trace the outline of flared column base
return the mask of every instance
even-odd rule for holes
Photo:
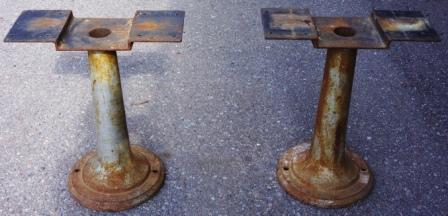
[[[100,211],[120,211],[134,207],[149,199],[156,194],[163,184],[165,176],[165,171],[161,160],[153,153],[139,146],[131,145],[131,151],[136,162],[145,172],[139,181],[133,182],[125,188],[108,188],[96,187],[102,183],[98,182],[92,182],[92,177],[88,176],[91,169],[89,166],[96,160],[96,151],[94,150],[82,157],[75,165],[70,173],[68,180],[68,188],[74,198],[84,207]],[[125,185],[129,179],[123,178],[125,182],[117,182],[121,185]]]
[[[300,163],[304,163],[308,151],[310,147],[310,143],[302,143],[288,150],[280,159],[277,166],[277,177],[280,184],[292,197],[304,203],[324,208],[335,208],[348,206],[368,195],[373,186],[373,176],[369,168],[366,163],[362,158],[348,150],[346,150],[346,154],[347,160],[351,160],[358,169],[358,177],[350,183],[338,188],[324,188],[314,182],[319,182],[319,180],[324,180],[328,181],[328,179],[324,172],[315,172],[311,170],[303,170],[311,166],[300,166]],[[298,173],[312,173],[311,176],[303,176]],[[336,181],[334,185],[338,185]]]

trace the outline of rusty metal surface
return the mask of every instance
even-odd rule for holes
[[[384,34],[388,41],[440,41],[440,38],[434,29],[429,25],[429,21],[425,18],[421,12],[417,11],[394,11],[376,10],[372,13],[372,17],[379,26]]]
[[[357,54],[357,50],[353,49],[328,49],[321,88],[319,101],[312,142],[312,147],[311,152],[314,159],[324,165],[332,165],[345,162],[344,157],[346,130],[348,118],[353,81]]]
[[[263,24],[265,37],[267,39],[285,39],[298,40],[313,39],[317,39],[318,36],[314,25],[308,9],[285,9],[267,8],[261,10]]]
[[[30,11],[25,11],[21,14],[5,39],[5,42],[48,42],[55,43],[57,51],[123,51],[132,49],[133,42],[180,42],[182,38],[185,12],[181,11],[138,11],[133,19],[121,18],[74,18],[71,11],[65,10],[32,10]]]
[[[182,40],[184,20],[185,12],[181,11],[137,11],[135,16],[133,20],[131,32],[129,40],[133,42],[181,42]]]
[[[164,176],[164,169],[161,161],[153,153],[137,146],[130,147],[116,50],[131,50],[134,41],[145,42],[180,42],[182,38],[184,11],[138,11],[134,19],[110,18],[73,18],[71,11],[47,10],[35,10],[25,11],[21,14],[5,39],[6,42],[54,42],[58,51],[88,51],[88,56],[91,74],[93,101],[95,108],[97,139],[97,149],[83,157],[74,167],[69,177],[69,189],[72,195],[85,207],[103,211],[119,211],[133,207],[152,197],[163,184]]]
[[[131,26],[131,19],[109,19],[87,18],[74,18],[70,23],[66,31],[62,35],[56,46],[57,51],[79,51],[94,50],[105,51],[112,50],[117,51],[130,50],[132,47],[132,43],[129,43],[128,38]]]
[[[119,69],[117,56],[115,51],[89,51],[88,56],[90,71],[90,77],[92,89],[93,105],[94,105],[96,122],[97,148],[102,163],[116,164],[120,167],[120,163],[126,163],[131,156],[129,150],[129,137],[127,127]]]
[[[277,176],[284,189],[295,198],[304,202],[321,207],[340,207],[350,205],[367,195],[373,184],[373,177],[366,164],[360,157],[346,149],[345,140],[352,86],[355,68],[357,49],[340,49],[334,48],[328,50],[320,96],[314,132],[310,148],[308,144],[302,144],[293,148],[284,154],[278,163]]]
[[[130,146],[123,100],[119,69],[116,51],[89,51],[88,56],[91,74],[93,102],[95,109],[97,140],[97,149],[86,155],[74,166],[69,177],[68,184],[71,194],[85,207],[101,211],[119,211],[133,207],[152,197],[162,185],[164,178],[164,169],[161,161],[153,153],[138,146]],[[125,20],[113,20],[117,22],[116,26],[122,26],[120,22],[128,22]],[[97,34],[109,33],[101,30]],[[96,22],[87,20],[81,22]]]
[[[120,211],[131,208],[147,200],[156,194],[162,186],[164,181],[165,175],[164,167],[160,159],[154,154],[139,146],[131,145],[131,149],[133,158],[127,166],[120,170],[114,169],[109,169],[109,176],[105,178],[98,176],[97,153],[95,150],[90,152],[77,162],[71,171],[68,180],[68,187],[73,197],[81,203],[84,207],[101,211]],[[129,179],[135,180],[129,183]]]
[[[358,17],[311,17],[313,26],[315,26],[318,36],[309,38],[316,48],[328,48],[315,126],[311,143],[304,143],[290,149],[280,158],[277,168],[277,177],[282,187],[293,197],[303,202],[320,207],[330,208],[341,207],[350,205],[366,196],[373,187],[373,176],[366,163],[358,156],[346,148],[345,140],[352,87],[356,61],[357,49],[376,49],[387,48],[392,40],[423,41],[439,41],[437,34],[429,25],[426,19],[419,12],[379,11],[374,11],[373,16],[368,18]],[[262,16],[266,39],[280,39],[275,37],[266,36],[266,32],[270,32],[276,26],[285,26],[304,25],[304,21],[297,19],[268,19],[264,13]],[[297,37],[293,31],[284,31],[282,37],[289,39],[306,39],[307,35],[303,37]],[[285,13],[288,9],[266,12],[270,17],[276,17]]]
[[[373,187],[373,175],[366,162],[358,155],[348,150],[345,151],[346,160],[350,161],[354,166],[359,168],[355,176],[349,184],[343,185],[333,179],[334,185],[326,185],[326,187],[318,183],[327,180],[325,172],[330,171],[335,171],[328,167],[319,167],[315,166],[315,162],[309,158],[309,152],[311,143],[307,142],[298,145],[288,150],[279,160],[277,166],[277,177],[280,184],[285,190],[289,194],[296,199],[311,205],[323,208],[335,208],[348,206],[368,195]],[[304,167],[305,164],[311,166],[306,171]],[[304,170],[308,175],[304,176]]]
[[[440,37],[430,26],[428,21],[420,12],[414,11],[395,11],[375,10],[370,17],[312,17],[307,9],[270,9],[261,9],[265,38],[268,39],[274,39],[311,40],[316,48],[342,48],[365,49],[387,49],[391,41],[440,41]]]
[[[68,21],[72,16],[72,12],[69,10],[25,10],[20,15],[7,35],[4,40],[6,42],[45,42],[56,43],[61,33],[64,29]]]
[[[312,42],[316,48],[348,48],[371,49],[387,48],[387,45],[382,38],[370,18],[356,17],[313,17],[319,37]]]

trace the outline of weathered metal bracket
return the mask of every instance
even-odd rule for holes
[[[365,49],[382,49],[387,48],[392,41],[440,41],[440,37],[430,26],[428,21],[420,12],[414,11],[395,11],[375,10],[370,17],[312,17],[307,9],[275,9],[262,9],[262,18],[266,40],[268,39],[312,40],[315,48],[342,48]]]
[[[131,50],[134,42],[182,42],[182,37],[185,12],[181,11],[137,11],[133,19],[119,18],[75,18],[70,10],[28,10],[22,12],[4,40],[6,42],[43,42],[54,43],[58,51],[120,51]]]
[[[324,73],[313,136],[311,141],[300,144],[288,150],[280,159],[277,166],[277,176],[281,185],[291,196],[305,203],[321,207],[341,207],[349,205],[366,196],[373,187],[373,175],[365,161],[359,156],[346,148],[345,140],[351,94],[357,54],[357,49],[387,49],[392,41],[440,41],[440,37],[430,26],[428,21],[420,12],[412,11],[393,11],[375,10],[370,17],[312,17],[307,9],[262,9],[262,17],[265,39],[311,40],[315,48],[328,48]]]
[[[134,207],[155,195],[162,185],[165,177],[165,171],[162,161],[153,153],[141,147],[129,143],[117,56],[116,51],[131,50],[133,42],[178,42],[182,40],[184,17],[185,13],[181,11],[138,11],[133,19],[85,18],[74,18],[70,10],[27,10],[21,14],[6,37],[4,42],[41,42],[54,43],[57,51],[88,51],[93,98],[96,116],[97,148],[82,157],[74,166],[70,173],[68,180],[68,187],[73,197],[86,207],[102,211],[118,211]]]

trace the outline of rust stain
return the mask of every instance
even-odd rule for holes
[[[285,29],[290,30],[288,29],[305,28],[309,28],[311,21],[308,16],[302,16],[295,14],[273,14],[272,17],[271,27],[274,28]]]
[[[112,73],[116,73],[118,72],[117,61],[114,51],[102,51],[100,52],[92,51],[88,53],[89,57],[89,62],[90,68],[93,74],[92,74],[95,81],[99,83],[106,82],[111,82],[112,80]]]
[[[143,22],[135,24],[135,27],[140,30],[143,31],[148,31],[161,30],[166,29],[169,23],[167,22],[161,22],[149,21],[145,21],[147,22]]]
[[[335,19],[328,20],[327,28],[331,31],[335,28],[342,27],[350,28],[351,26],[351,24],[348,19],[338,18],[333,18]]]
[[[120,161],[115,163],[102,163],[97,166],[92,164],[93,166],[85,170],[84,174],[86,178],[85,181],[91,188],[102,191],[106,191],[115,192],[127,190],[133,187],[140,185],[149,174],[150,170],[149,165],[145,159],[140,156],[136,156],[131,158],[128,156],[120,157]]]
[[[329,33],[333,34],[335,29],[338,28],[352,28],[352,26],[349,20],[341,18],[327,19],[319,19],[318,17],[317,21],[318,31],[322,33]]]
[[[57,26],[64,23],[64,21],[59,19],[53,18],[49,18],[45,17],[45,18],[36,19],[31,21],[28,26],[31,28],[36,29],[49,28]]]
[[[69,189],[73,196],[85,207],[101,211],[119,211],[131,208],[152,197],[159,189],[163,184],[165,173],[163,165],[159,158],[152,153],[138,146],[131,146],[131,153],[130,157],[125,157],[117,163],[104,163],[100,161],[95,151],[92,151],[79,160],[70,174],[68,183]]]
[[[387,31],[420,31],[425,29],[426,25],[424,21],[420,19],[410,18],[396,18],[394,19],[380,19],[379,22],[382,28]]]
[[[95,89],[96,85],[96,79],[94,79],[92,83],[91,89],[92,87],[92,93]]]
[[[287,151],[279,161],[277,169],[277,176],[284,189],[295,198],[310,204],[322,207],[339,207],[349,205],[365,196],[372,189],[372,175],[368,172],[363,174],[361,170],[368,165],[360,158],[345,148],[345,140],[348,115],[357,49],[328,49],[324,73],[313,138],[312,142],[301,144]]]
[[[310,156],[309,148],[310,142],[305,142],[294,147],[288,150],[280,159],[277,166],[277,177],[282,187],[293,197],[308,204],[327,208],[331,208],[347,206],[364,197],[372,189],[373,177],[366,164],[359,156],[349,151],[346,152],[347,156],[347,162],[335,167],[332,167],[313,160]]]
[[[120,18],[114,19],[92,18],[74,18],[72,22],[68,26],[67,31],[69,31],[60,38],[62,38],[60,42],[57,46],[57,50],[64,51],[74,51],[72,50],[81,51],[108,51],[129,50],[132,48],[130,43],[128,41],[131,24],[131,19],[126,19]],[[104,37],[92,37],[92,31],[96,29],[108,29],[111,33]]]

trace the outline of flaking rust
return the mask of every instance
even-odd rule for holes
[[[180,42],[182,37],[184,12],[180,11],[138,11],[133,19],[113,18],[73,18],[71,11],[39,10],[30,10],[22,13],[6,37],[5,42],[50,42],[55,44],[58,51],[88,51],[88,57],[90,69],[91,86],[95,111],[97,138],[97,147],[79,160],[70,172],[68,180],[68,188],[74,198],[85,207],[101,211],[119,211],[133,207],[147,200],[156,194],[163,184],[165,173],[162,161],[153,153],[140,146],[130,145],[126,119],[116,50],[131,50],[133,42]],[[140,37],[136,41],[133,34],[148,35],[152,37]]]
[[[311,17],[307,9],[262,9],[262,18],[266,39],[291,39],[300,40],[307,39],[311,40],[316,48],[327,48],[327,56],[312,140],[295,146],[282,155],[277,164],[277,175],[280,185],[293,197],[305,203],[319,207],[332,208],[348,206],[365,197],[371,190],[373,186],[373,175],[368,165],[360,156],[346,148],[346,134],[351,94],[357,54],[357,49],[387,49],[391,41],[440,41],[439,35],[429,26],[429,22],[418,12],[394,11],[374,11],[371,17]],[[305,24],[304,20],[312,20]]]

